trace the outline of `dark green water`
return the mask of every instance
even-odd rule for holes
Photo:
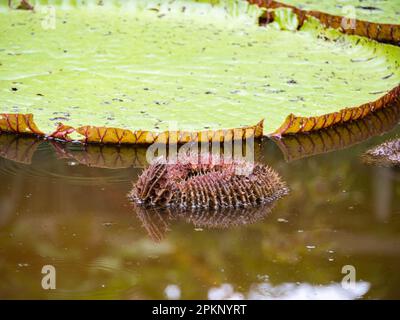
[[[132,148],[66,146],[0,134],[0,298],[109,298],[142,299],[177,297],[188,299],[197,298],[314,298],[365,299],[400,298],[400,169],[367,166],[361,162],[360,155],[369,148],[400,133],[398,110],[347,127],[326,132],[322,135],[291,138],[280,142],[281,148],[271,140],[258,141],[255,148],[256,160],[269,165],[281,174],[291,189],[290,195],[278,202],[271,212],[244,212],[227,216],[204,212],[202,217],[188,217],[135,211],[125,196],[146,164],[144,148]],[[41,286],[42,277],[41,270],[44,265],[53,265],[56,269],[56,290],[44,290]],[[355,266],[356,284],[351,290],[341,287],[344,265]]]

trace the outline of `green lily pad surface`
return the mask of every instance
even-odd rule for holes
[[[344,16],[366,21],[378,23],[395,24],[400,24],[400,0],[279,0],[280,3],[291,5],[304,10],[312,10],[319,11],[339,16]]]
[[[266,28],[257,26],[257,18],[262,12],[244,2],[228,1],[216,5],[179,1],[162,1],[160,5],[152,2],[124,1],[90,1],[53,1],[54,7],[42,6],[32,1],[35,11],[8,10],[6,1],[0,1],[0,113],[33,113],[38,127],[47,134],[53,132],[59,122],[75,127],[88,125],[160,132],[168,130],[184,130],[193,131],[240,127],[255,124],[265,118],[265,133],[271,133],[279,127],[291,112],[299,116],[317,116],[376,100],[400,83],[400,48],[353,36],[345,36],[334,30],[325,31],[316,20],[307,21],[299,31],[285,31],[272,26]]]

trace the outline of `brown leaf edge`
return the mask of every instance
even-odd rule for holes
[[[191,142],[219,142],[235,140],[243,140],[251,138],[259,138],[263,136],[263,126],[264,120],[259,121],[256,125],[239,128],[215,130],[197,131],[167,131],[159,133],[148,131],[133,131],[124,129],[89,126],[77,127],[76,132],[84,136],[84,142],[88,143],[95,142],[117,144],[123,144],[127,143],[132,144],[147,144],[158,143],[162,144],[175,143],[181,144]]]
[[[281,138],[272,138],[283,154],[286,162],[289,162],[316,155],[344,149],[362,142],[372,137],[381,135],[393,129],[398,123],[400,119],[400,98],[396,103],[371,114],[364,118],[359,120],[335,126],[315,132],[291,135],[288,135]]]
[[[291,113],[280,127],[269,136],[278,138],[284,135],[291,134],[295,134],[315,131],[350,121],[361,119],[372,113],[396,102],[396,101],[400,95],[400,84],[383,96],[372,102],[366,103],[357,107],[352,107],[341,109],[340,111],[326,114],[321,116],[307,117],[297,116]]]
[[[27,10],[32,11],[34,10],[34,6],[29,3],[28,0],[21,0],[19,4],[14,8],[12,4],[12,0],[8,0],[8,6],[13,9],[20,10]]]
[[[258,5],[260,7],[272,9],[279,8],[291,8],[298,17],[299,19],[299,26],[302,26],[308,16],[312,16],[320,20],[323,25],[336,29],[339,29],[342,33],[357,35],[383,42],[398,44],[400,43],[400,24],[387,24],[370,22],[362,20],[355,19],[355,24],[354,28],[350,28],[344,29],[342,26],[342,22],[345,17],[333,15],[324,12],[307,10],[300,9],[294,6],[271,0],[247,0],[249,3]],[[266,20],[273,19],[273,12],[266,12],[265,15]]]
[[[60,123],[55,131],[49,135],[45,135],[35,124],[33,118],[33,114],[12,114],[4,113],[0,115],[0,132],[8,132],[20,134],[33,134],[39,136],[67,141],[71,141],[70,134],[76,132],[84,137],[80,142],[89,143],[116,144],[147,144],[158,143],[162,144],[175,143],[180,144],[190,142],[220,142],[236,140],[245,140],[253,137],[258,138],[263,137],[263,127],[264,119],[255,125],[239,128],[229,129],[198,131],[168,131],[159,133],[148,131],[133,131],[126,129],[107,127],[85,126],[75,128]]]
[[[76,132],[85,138],[81,141],[85,143],[120,144],[147,144],[158,143],[162,144],[175,143],[179,144],[191,142],[220,142],[236,140],[245,140],[253,137],[260,138],[264,135],[263,130],[264,119],[255,125],[240,128],[215,130],[197,131],[167,131],[159,133],[150,131],[133,131],[126,129],[107,127],[85,126],[74,128],[60,123],[55,131],[47,136],[34,123],[32,114],[10,114],[4,113],[0,115],[0,132],[6,132],[28,134],[33,134],[66,141],[71,141],[69,134]],[[400,96],[400,84],[383,96],[376,100],[357,107],[344,108],[340,111],[319,116],[311,117],[303,117],[290,114],[276,131],[268,136],[278,138],[284,135],[317,131],[323,129],[350,121],[361,119],[374,112],[394,103]]]

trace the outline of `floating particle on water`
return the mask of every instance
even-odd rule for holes
[[[257,275],[257,279],[260,281],[264,281],[265,282],[269,280],[269,276],[267,275]]]
[[[286,223],[289,221],[283,218],[278,218],[277,221],[281,223]]]
[[[80,164],[76,161],[68,161],[68,163],[66,163],[70,166],[76,166]]]
[[[306,248],[310,250],[313,249],[317,248],[316,247],[315,245],[307,245]]]
[[[27,263],[18,263],[18,267],[22,268],[27,267],[30,265]]]
[[[116,223],[112,222],[106,222],[102,224],[102,225],[106,227],[110,227],[114,225]]]
[[[203,228],[195,228],[193,229],[197,232],[200,232],[204,230]]]

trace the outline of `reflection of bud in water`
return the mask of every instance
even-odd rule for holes
[[[164,238],[165,234],[170,228],[170,223],[174,221],[183,221],[192,225],[196,228],[219,229],[226,229],[255,223],[261,220],[269,214],[275,205],[275,201],[268,203],[253,207],[243,208],[222,208],[214,209],[210,208],[206,209],[202,208],[167,208],[147,207],[140,205],[132,205],[137,216],[141,221],[143,226],[153,241],[159,242]]]
[[[224,162],[223,158],[215,158],[204,156],[180,157],[176,163],[170,164],[160,158],[142,173],[130,194],[131,199],[139,204],[148,205],[187,208],[229,208],[253,206],[277,200],[288,193],[288,189],[278,174],[268,166],[241,161]],[[244,172],[248,174],[239,174]]]

